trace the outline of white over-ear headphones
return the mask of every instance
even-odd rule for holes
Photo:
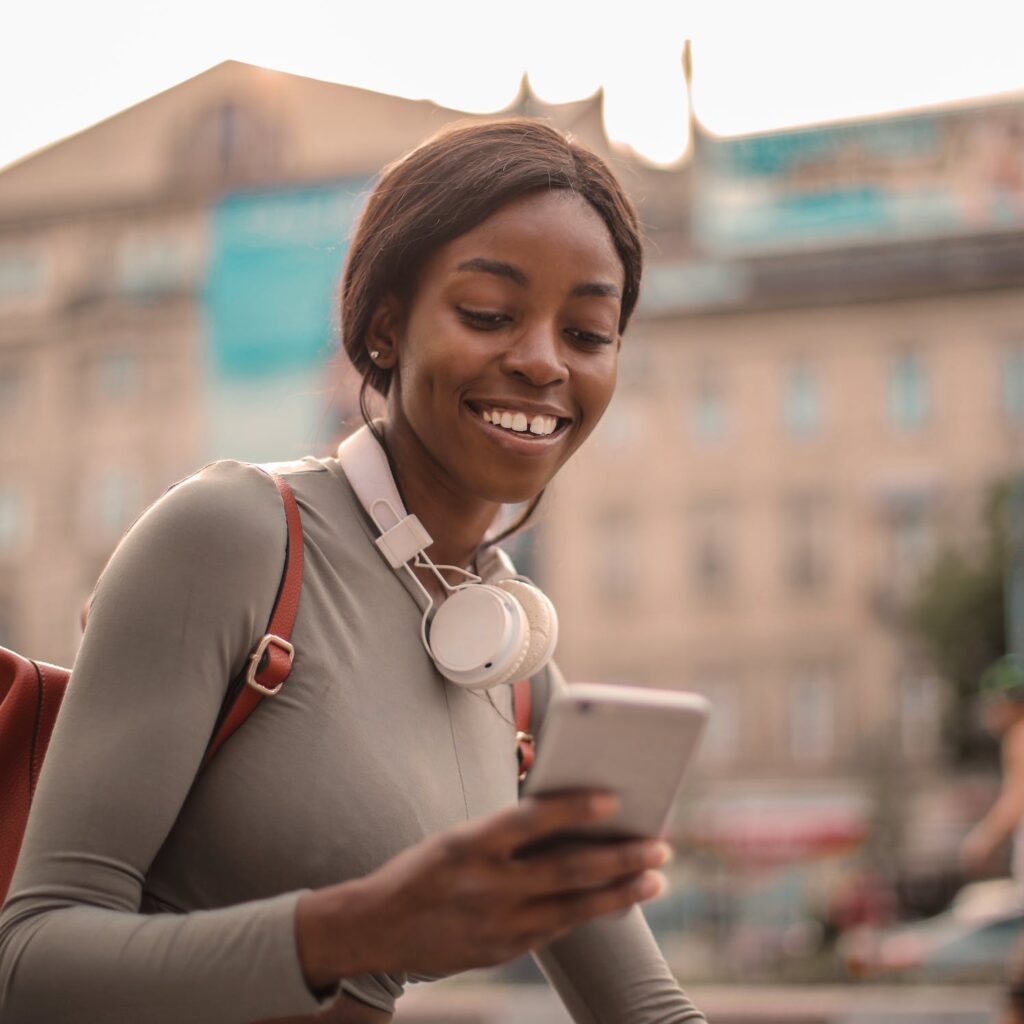
[[[553,604],[541,590],[524,577],[517,576],[506,554],[496,547],[489,548],[487,579],[457,567],[435,565],[424,552],[433,541],[416,516],[405,511],[385,453],[368,427],[363,427],[339,446],[338,459],[359,500],[381,535],[374,542],[395,571],[405,570],[428,601],[421,623],[421,641],[441,675],[457,685],[482,690],[534,675],[550,660],[557,642],[558,620]],[[413,565],[432,570],[448,594],[437,610],[428,629],[429,613],[435,602],[413,571]],[[468,581],[452,587],[439,569],[461,573]]]

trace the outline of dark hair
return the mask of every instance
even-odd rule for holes
[[[642,251],[636,210],[606,164],[599,157],[547,124],[524,118],[461,124],[442,130],[403,158],[385,168],[362,213],[346,261],[341,292],[341,322],[343,343],[348,357],[370,387],[386,396],[391,374],[375,366],[368,357],[365,341],[372,314],[389,294],[405,300],[413,295],[421,267],[438,248],[476,227],[503,206],[530,193],[548,190],[570,190],[589,203],[605,221],[625,273],[619,330],[623,332],[637,302],[642,266]]]
[[[370,423],[367,399],[371,389],[386,397],[392,377],[391,371],[376,366],[369,358],[366,341],[371,319],[381,302],[392,295],[405,305],[413,296],[422,267],[439,248],[476,227],[507,204],[530,194],[552,190],[570,191],[589,203],[605,222],[625,272],[619,331],[624,331],[637,302],[642,268],[642,246],[636,210],[604,160],[545,122],[522,118],[460,123],[442,130],[405,156],[384,169],[359,220],[346,260],[341,289],[340,316],[343,347],[362,379],[359,401],[364,420]],[[536,505],[536,499],[521,521],[502,534],[503,538],[521,527]]]

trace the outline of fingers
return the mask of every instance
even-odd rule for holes
[[[482,852],[501,857],[510,857],[520,848],[553,834],[611,818],[618,810],[619,802],[612,794],[596,791],[575,791],[566,794],[538,797],[525,797],[517,806],[464,828],[463,838],[478,847]]]
[[[618,880],[664,865],[671,858],[671,848],[662,841],[643,840],[569,847],[514,862],[514,869],[522,877],[516,880],[522,892],[530,897],[555,896],[580,890],[602,888]]]
[[[665,891],[667,881],[660,872],[649,870],[640,875],[616,882],[599,890],[584,890],[536,901],[525,923],[538,944],[548,942],[579,925],[596,918],[627,910],[636,903],[655,898]]]

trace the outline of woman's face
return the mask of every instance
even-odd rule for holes
[[[588,203],[566,190],[533,194],[507,205],[478,226],[439,249],[425,265],[409,307],[386,319],[395,374],[388,400],[389,434],[424,450],[453,492],[496,502],[524,502],[538,493],[595,427],[614,393],[620,339],[618,329],[624,272],[605,223]]]

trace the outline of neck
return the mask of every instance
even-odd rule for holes
[[[385,422],[383,430],[394,468],[397,483],[407,511],[416,514],[434,541],[426,552],[434,564],[471,567],[479,546],[501,508],[500,503],[469,496],[458,489],[455,483],[437,463],[411,430],[391,430]]]

